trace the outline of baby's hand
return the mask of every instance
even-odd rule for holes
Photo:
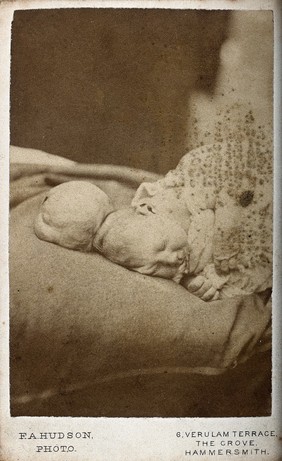
[[[215,300],[219,298],[219,291],[215,288],[210,280],[205,277],[201,275],[200,275],[193,278],[187,279],[187,281],[183,284],[187,290],[194,294],[196,296],[200,298],[205,301],[211,301]]]

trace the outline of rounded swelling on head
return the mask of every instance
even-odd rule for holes
[[[101,189],[90,183],[83,181],[72,181],[58,185],[49,191],[44,199],[35,222],[35,233],[40,239],[54,243],[67,248],[84,251],[91,251],[93,238],[96,233],[107,216],[114,209],[109,198]]]

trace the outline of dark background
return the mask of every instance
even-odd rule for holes
[[[226,11],[107,9],[16,10],[12,28],[11,97],[11,145],[39,149],[81,162],[123,164],[163,173],[174,167],[187,148],[189,112],[189,97],[193,91],[200,90],[211,94],[215,86],[219,63],[220,47],[227,36],[230,13]]]

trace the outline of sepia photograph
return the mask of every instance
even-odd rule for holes
[[[63,450],[60,439],[71,438],[90,443],[90,428],[71,432],[58,428],[51,431],[43,427],[44,417],[60,417],[54,421],[110,421],[174,421],[218,421],[214,427],[221,428],[221,417],[239,425],[247,418],[271,418],[273,414],[273,308],[274,98],[274,9],[188,8],[179,7],[95,6],[49,2],[48,8],[18,5],[13,10],[10,33],[9,144],[9,294],[8,309],[9,413],[18,428],[15,435],[18,443],[33,442],[33,460],[47,452],[53,461],[62,452],[76,452],[76,448]],[[90,459],[180,460],[217,458],[242,459],[244,454],[274,461],[264,444],[265,439],[278,440],[275,423],[261,431],[254,421],[245,433],[197,432],[198,443],[164,456],[159,455],[100,457]],[[181,430],[175,431],[174,440],[195,437]],[[39,428],[22,423],[26,421],[41,421]],[[87,459],[77,453],[68,459]]]

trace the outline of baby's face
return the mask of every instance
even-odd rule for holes
[[[101,229],[98,245],[101,249],[102,253],[111,260],[130,269],[140,273],[174,280],[175,282],[179,283],[184,274],[188,272],[187,233],[176,223],[172,220],[155,215],[144,216],[137,213],[130,208],[128,209],[120,210],[109,215]]]

